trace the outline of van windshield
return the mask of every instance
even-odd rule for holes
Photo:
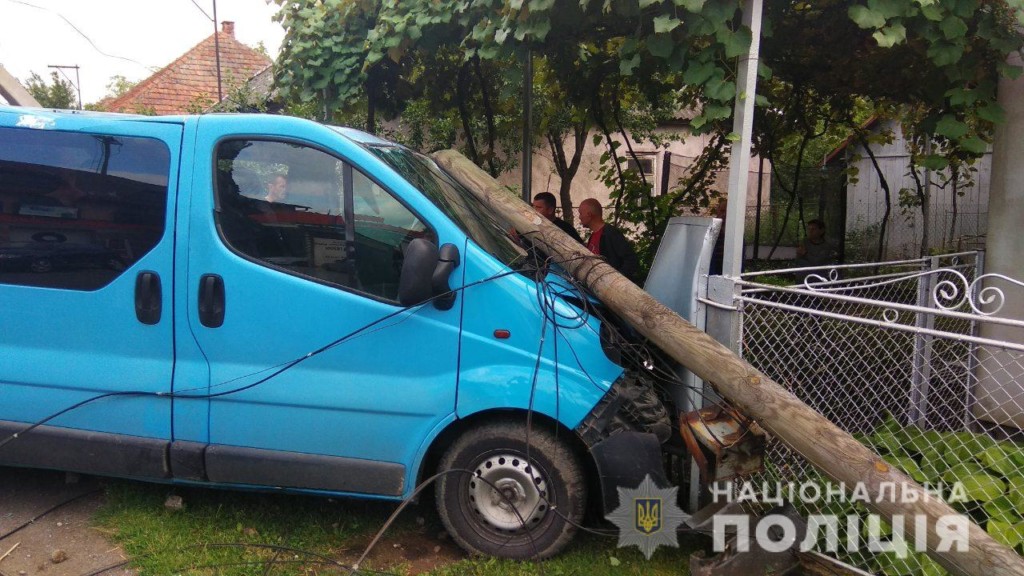
[[[386,162],[402,176],[426,195],[435,205],[449,216],[470,238],[505,264],[513,268],[525,260],[527,253],[509,235],[510,225],[502,221],[493,211],[489,210],[468,190],[442,170],[429,158],[404,147],[389,145],[368,146],[370,151]]]

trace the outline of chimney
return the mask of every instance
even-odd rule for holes
[[[235,23],[232,21],[222,21],[222,26],[221,31],[225,34],[229,36],[234,37],[234,27]]]

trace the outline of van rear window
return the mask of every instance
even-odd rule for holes
[[[95,290],[108,284],[155,246],[164,234],[170,154],[163,142],[148,138],[63,132],[0,127],[0,283],[78,290]]]

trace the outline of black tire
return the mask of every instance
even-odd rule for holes
[[[583,518],[586,505],[586,484],[579,459],[572,449],[536,423],[529,434],[530,465],[526,464],[526,423],[496,422],[476,427],[460,436],[443,456],[439,469],[455,471],[440,477],[436,490],[439,515],[454,541],[471,553],[514,559],[544,559],[556,554],[570,542]],[[512,511],[511,502],[515,502],[516,513]]]

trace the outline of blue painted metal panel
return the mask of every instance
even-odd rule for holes
[[[164,232],[155,245],[103,288],[87,291],[0,284],[0,399],[0,420],[34,422],[78,402],[106,393],[134,391],[153,393],[170,391],[173,360],[172,334],[173,322],[171,291],[174,210],[182,126],[172,122],[102,122],[88,115],[5,108],[0,110],[0,126],[45,131],[63,131],[97,135],[145,137],[163,142],[170,154],[169,181]],[[134,396],[105,399],[82,407],[51,421],[51,425],[155,438],[170,438],[170,401],[166,398]],[[134,294],[136,274],[144,270],[158,272],[163,283],[162,318],[156,325],[144,325],[136,318]]]
[[[217,444],[350,457],[411,464],[424,439],[455,410],[460,306],[443,312],[430,305],[408,310],[336,287],[325,285],[253,262],[229,250],[214,228],[213,151],[218,140],[236,136],[285,137],[332,152],[372,175],[434,227],[441,243],[465,244],[465,236],[403,180],[368,152],[334,131],[320,125],[281,117],[258,117],[247,123],[244,118],[204,117],[199,121],[188,239],[189,270],[180,289],[186,292],[185,307],[179,311],[179,338],[194,338],[208,363],[208,377],[176,383],[181,390],[209,384],[209,394],[226,394],[209,400],[209,442]],[[210,272],[224,278],[227,306],[224,326],[209,329],[199,323],[196,307],[199,277]],[[385,317],[383,323],[275,375],[283,366]],[[452,286],[461,286],[462,270],[455,270]]]
[[[459,391],[458,416],[463,417],[485,410],[511,408],[526,410],[531,409],[556,419],[569,428],[575,428],[596,404],[623,370],[609,360],[600,347],[598,320],[592,316],[580,318],[578,310],[557,297],[549,300],[557,313],[559,327],[544,318],[536,282],[520,274],[504,275],[509,270],[471,243],[465,259],[467,285],[482,281],[466,290],[462,342],[462,361]],[[510,330],[511,338],[498,340],[493,333],[498,329]],[[557,278],[549,277],[546,281],[559,285]]]

